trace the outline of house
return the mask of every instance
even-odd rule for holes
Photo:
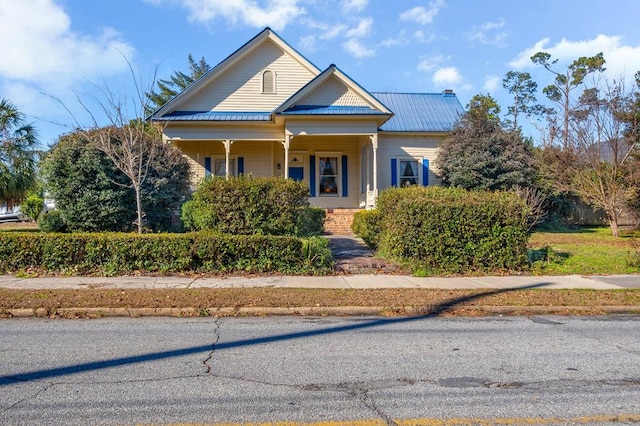
[[[411,185],[432,185],[440,182],[433,165],[437,147],[452,128],[463,108],[454,93],[449,90],[439,93],[391,93],[369,92],[334,64],[322,71],[294,49],[268,27],[151,115],[149,119],[161,127],[164,140],[175,144],[190,160],[196,182],[208,175],[231,176],[250,174],[257,176],[278,176],[306,181],[309,185],[311,204],[335,213],[340,211],[350,214],[356,209],[373,207],[379,191],[390,186]]]

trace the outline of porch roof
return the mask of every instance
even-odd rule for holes
[[[394,116],[380,127],[381,131],[398,132],[447,132],[452,130],[460,115],[465,111],[455,94],[449,91],[442,93],[400,93],[372,92],[372,94],[394,112]]]
[[[217,111],[175,111],[159,117],[152,117],[151,121],[271,121],[271,112]]]

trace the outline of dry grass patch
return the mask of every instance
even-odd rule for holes
[[[118,290],[93,289],[73,290],[22,290],[0,289],[0,315],[8,316],[8,309],[46,309],[49,313],[61,308],[193,308],[207,315],[206,309],[224,308],[331,307],[379,307],[393,315],[401,315],[406,309],[426,307],[450,315],[477,315],[479,311],[473,308],[484,306],[501,306],[522,307],[524,313],[527,307],[563,306],[592,308],[602,306],[640,306],[640,290],[633,289],[617,290],[488,290],[391,289],[306,289],[249,288],[245,289],[172,289],[152,290],[140,289]]]

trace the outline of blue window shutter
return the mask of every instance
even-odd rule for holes
[[[312,155],[308,158],[310,159],[309,166],[309,176],[310,192],[310,196],[315,198],[316,194],[316,159],[315,155]]]
[[[211,174],[212,168],[212,164],[211,157],[205,157],[204,161],[205,171],[205,176],[210,176]]]
[[[237,167],[238,175],[244,174],[244,158],[242,157],[238,157],[237,160]]]
[[[397,159],[391,159],[391,186],[393,187],[397,187],[397,177],[398,179],[397,170]]]
[[[342,155],[342,171],[341,169],[342,177],[342,197],[348,197],[348,160],[347,155]]]
[[[422,163],[422,185],[424,186],[428,186],[429,184],[429,161],[427,158],[423,158]]]

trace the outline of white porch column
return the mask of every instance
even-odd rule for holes
[[[230,153],[231,145],[232,145],[234,141],[230,140],[224,140],[223,142],[225,150],[225,176],[228,181],[230,174],[229,172],[230,168]]]
[[[371,141],[373,149],[373,188],[374,196],[377,197],[378,193],[378,186],[377,173],[378,169],[377,160],[378,138],[377,133],[370,136]]]
[[[284,179],[288,179],[289,177],[288,162],[289,164],[289,154],[290,142],[292,138],[292,135],[287,133],[285,136],[285,141],[281,142],[283,143],[285,156],[284,161]]]

